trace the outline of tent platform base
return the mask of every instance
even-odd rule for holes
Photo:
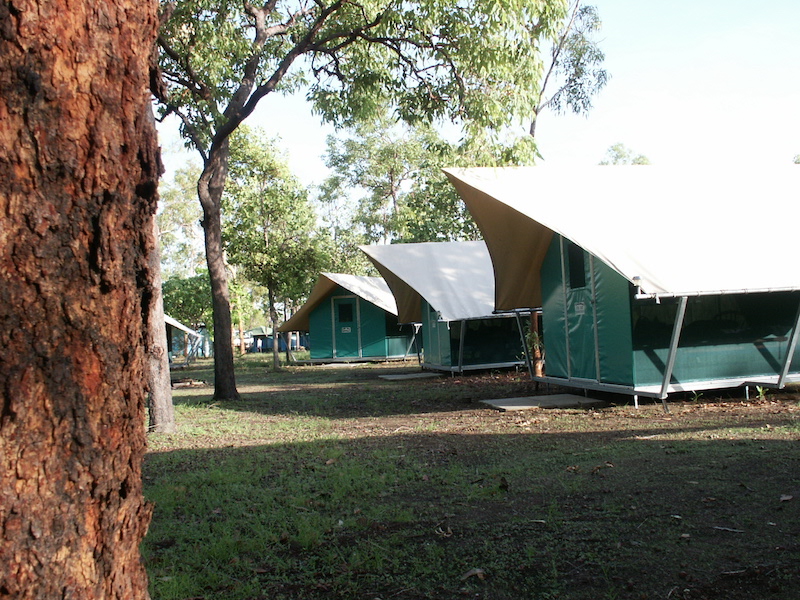
[[[335,364],[372,363],[381,363],[390,362],[395,363],[399,362],[418,363],[417,356],[397,356],[395,357],[358,357],[336,358],[325,358],[301,360],[294,361],[292,364],[302,366],[314,365]]]
[[[459,374],[468,371],[488,370],[499,369],[521,368],[525,367],[526,362],[520,361],[467,365],[443,365],[428,363],[423,361],[421,365],[422,369],[427,370],[437,371],[455,374]]]
[[[535,377],[531,378],[537,382],[569,388],[598,391],[632,396],[637,407],[639,397],[659,399],[665,402],[669,394],[678,393],[687,393],[711,390],[723,390],[744,387],[749,391],[749,386],[758,387],[781,388],[778,376],[757,376],[671,383],[667,388],[666,395],[662,393],[663,385],[631,386],[599,382],[590,380],[561,378],[557,377]],[[783,384],[800,382],[800,374],[790,374],[784,380]]]
[[[573,394],[553,394],[548,395],[490,400],[484,400],[481,402],[502,411],[511,411],[533,409],[570,408],[588,408],[605,406],[608,404],[603,401]]]

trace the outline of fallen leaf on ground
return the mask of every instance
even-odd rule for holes
[[[477,576],[479,579],[484,580],[485,578],[485,573],[483,569],[477,568],[473,568],[464,574],[461,578],[462,582],[463,581],[473,576]]]

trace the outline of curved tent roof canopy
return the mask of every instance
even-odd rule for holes
[[[361,250],[365,252],[385,279],[395,296],[399,310],[398,316],[401,323],[421,322],[421,298],[442,315],[441,320],[450,321],[491,317],[494,311],[494,277],[491,258],[483,241],[463,242],[435,242],[361,246]]]
[[[165,324],[169,325],[182,331],[194,337],[198,338],[202,337],[202,334],[192,329],[181,323],[172,317],[165,314],[164,317]]]
[[[794,261],[797,246],[793,229],[800,220],[800,166],[752,169],[738,165],[721,168],[702,166],[684,169],[649,166],[596,166],[587,168],[521,167],[452,169],[444,170],[480,228],[493,261],[496,283],[496,310],[541,307],[542,297],[538,273],[554,233],[560,234],[608,264],[647,295],[656,297],[795,290],[800,289],[800,272]]]
[[[323,272],[320,276],[307,301],[291,318],[278,328],[280,332],[309,330],[309,317],[312,311],[334,290],[339,286],[368,301],[391,314],[397,315],[397,306],[393,295],[383,278]]]

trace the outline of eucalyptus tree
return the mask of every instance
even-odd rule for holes
[[[27,0],[0,4],[0,293],[0,597],[18,600],[73,598],[85,600],[148,598],[147,576],[139,551],[153,511],[142,490],[142,465],[145,449],[146,329],[153,298],[151,257],[154,253],[153,227],[160,163],[149,90],[151,57],[157,32],[157,4],[132,0],[76,0],[69,2]]]
[[[270,141],[251,132],[245,126],[231,138],[230,179],[228,189],[224,195],[223,242],[230,263],[237,266],[246,278],[267,288],[268,308],[272,329],[276,330],[279,323],[278,304],[288,299],[296,299],[306,294],[323,260],[321,249],[315,235],[316,218],[308,197],[308,192],[292,174],[285,160]],[[276,370],[279,365],[278,356],[278,343],[273,343],[273,351]]]
[[[161,266],[165,277],[188,277],[194,275],[205,263],[203,247],[202,212],[197,201],[197,181],[201,172],[199,165],[191,162],[175,171],[171,181],[161,181],[159,186],[160,198],[160,210],[158,214],[159,240],[161,248]]]
[[[163,299],[165,312],[182,323],[195,330],[202,328],[207,328],[212,332],[212,302],[209,278],[204,269],[191,276],[171,276],[163,282]]]
[[[587,5],[581,0],[571,0],[570,9],[561,29],[552,41],[549,63],[537,95],[537,99],[533,108],[529,134],[535,138],[537,121],[541,112],[549,108],[561,114],[569,109],[576,114],[587,114],[592,107],[592,100],[605,86],[609,77],[607,71],[601,66],[606,57],[593,37],[600,29],[602,24],[596,6]]]
[[[608,148],[605,158],[598,164],[603,165],[649,165],[650,161],[645,155],[639,154],[621,143],[617,143]]]
[[[479,230],[442,170],[446,166],[500,166],[532,164],[535,158],[535,145],[529,135],[500,141],[493,136],[475,132],[456,143],[447,141],[437,129],[426,123],[402,126],[382,118],[370,124],[360,124],[350,129],[347,136],[329,136],[326,157],[331,174],[321,186],[320,201],[324,205],[344,205],[343,198],[349,198],[356,206],[345,229],[357,237],[357,243],[388,243],[392,241],[414,242],[479,239]]]
[[[540,39],[553,35],[566,10],[566,0],[465,0],[453,3],[436,0],[267,0],[257,5],[247,0],[184,0],[163,4],[159,59],[164,83],[157,93],[163,115],[176,115],[187,144],[197,150],[204,164],[198,183],[198,197],[203,208],[206,255],[213,289],[215,327],[218,332],[232,328],[221,235],[221,200],[228,172],[231,135],[268,94],[304,87],[317,112],[326,120],[340,125],[373,116],[391,106],[398,118],[411,122],[452,117],[465,123],[498,128],[533,111],[543,67],[537,51]],[[215,398],[237,398],[231,345],[219,334],[215,338]]]
[[[349,198],[356,207],[350,219],[360,237],[359,243],[387,243],[400,237],[399,227],[404,200],[424,160],[428,145],[442,140],[429,125],[410,127],[393,123],[385,116],[372,122],[358,123],[349,131],[349,135],[328,136],[325,162],[332,172],[321,187],[320,201],[327,204],[335,203],[340,198]]]

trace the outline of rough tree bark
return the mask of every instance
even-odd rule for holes
[[[150,256],[149,267],[152,277],[150,282],[152,297],[150,304],[150,312],[147,319],[148,327],[146,334],[146,348],[148,360],[148,400],[149,430],[158,433],[173,433],[175,429],[174,408],[172,400],[171,380],[164,314],[160,262],[159,232],[156,217],[152,216],[152,227],[155,246]]]
[[[148,256],[153,250],[151,219],[156,207],[160,163],[150,108],[149,65],[157,28],[157,3],[151,0],[72,0],[0,0],[0,335],[0,597],[18,600],[64,598],[133,600],[147,598],[147,579],[138,550],[152,514],[142,495],[141,466],[145,444],[144,384],[146,367],[143,335],[150,302]]]

